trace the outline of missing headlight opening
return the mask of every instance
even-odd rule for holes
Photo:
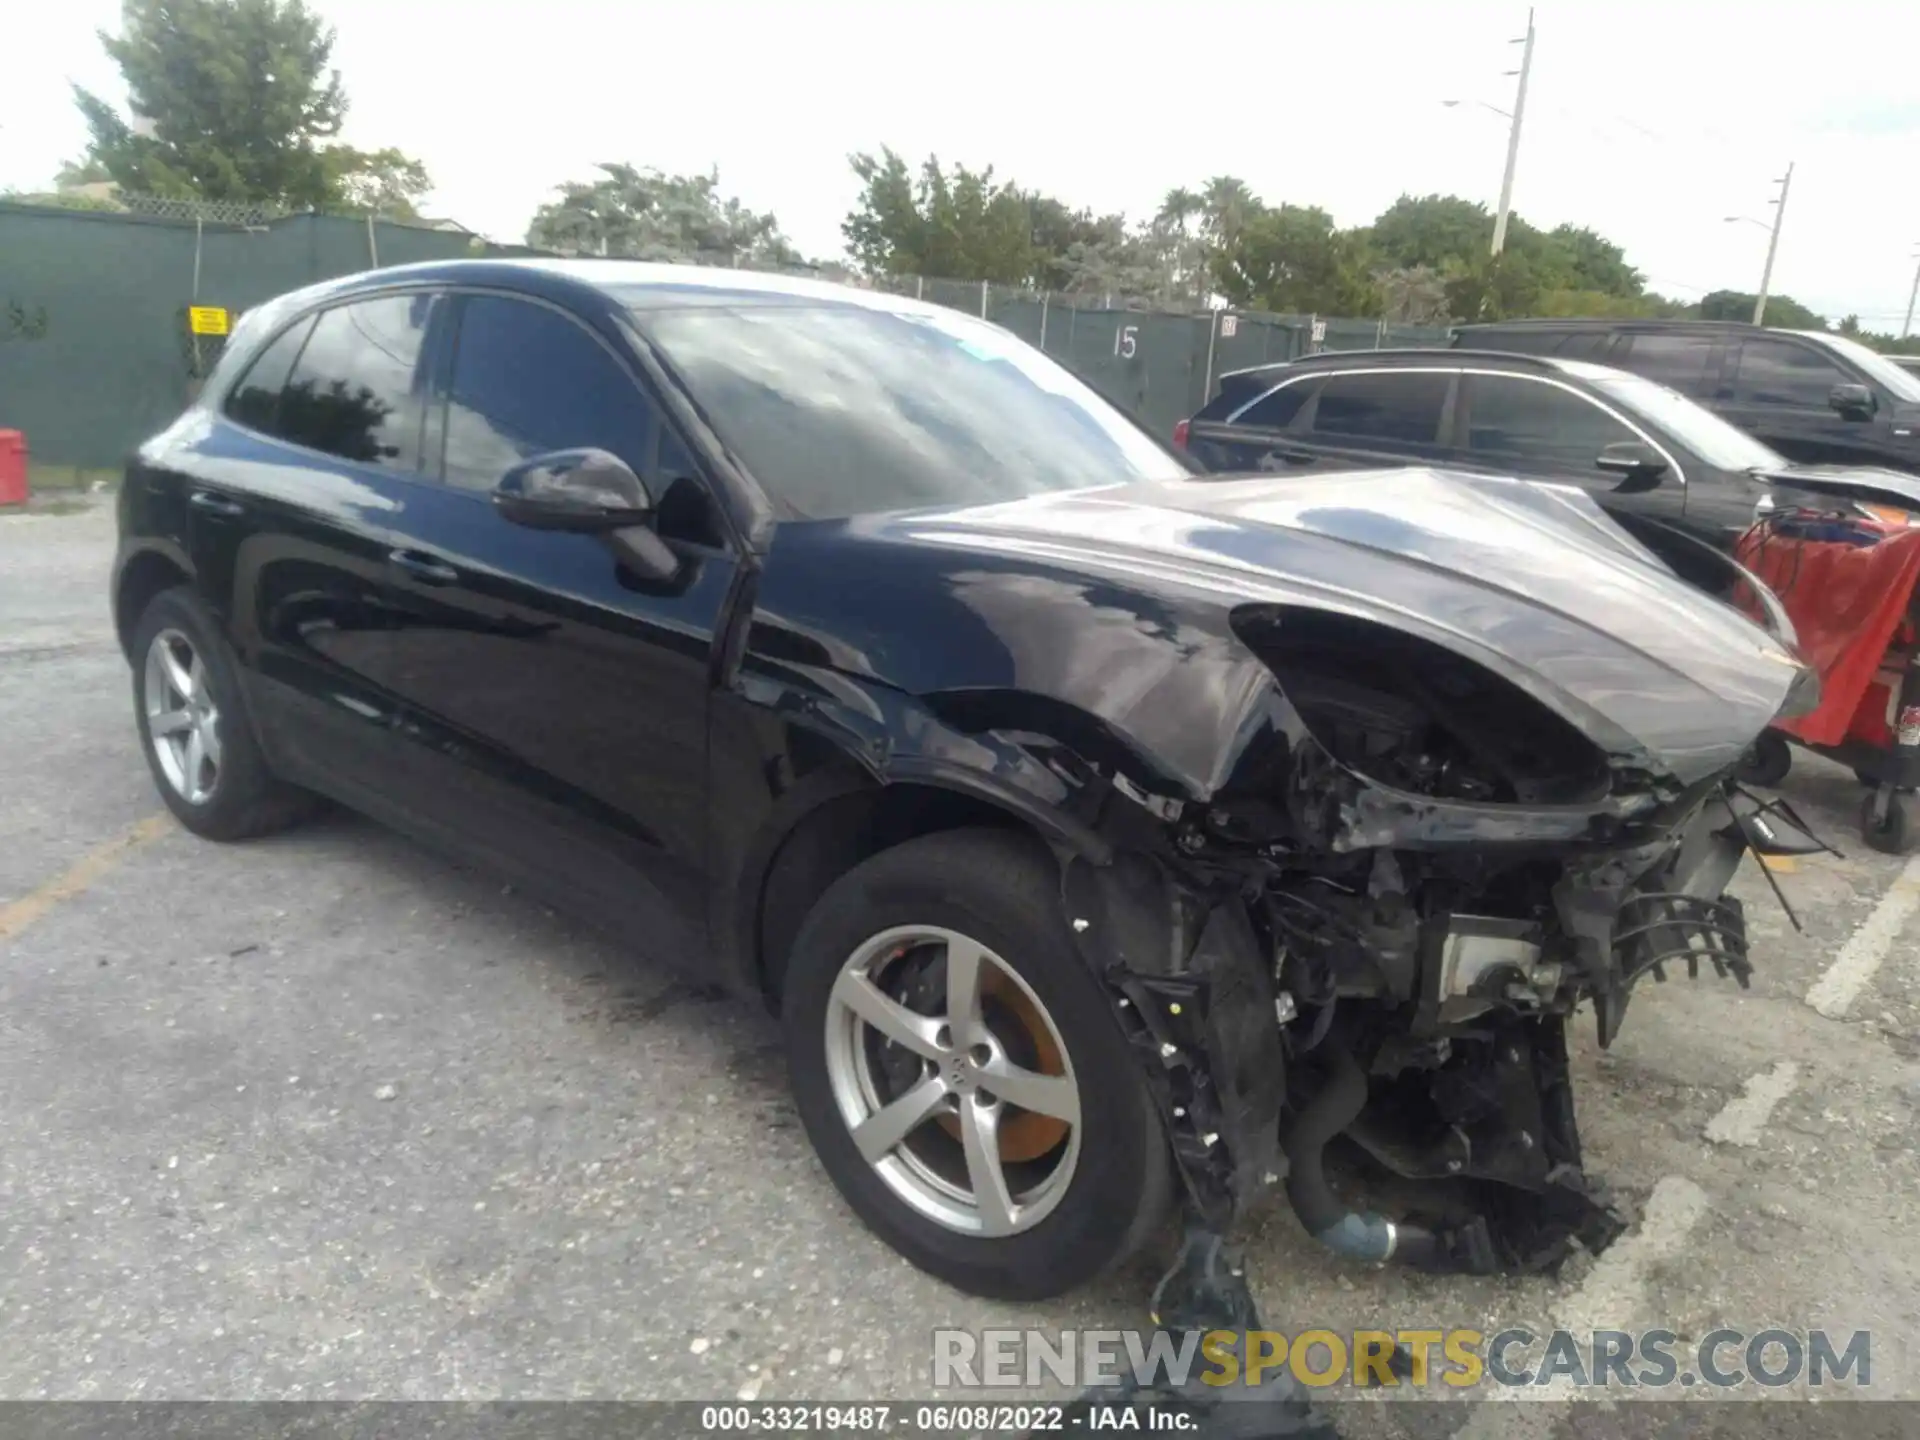
[[[1253,1307],[1224,1234],[1255,1199],[1280,1188],[1314,1238],[1345,1257],[1456,1272],[1552,1272],[1575,1251],[1601,1252],[1625,1229],[1625,1217],[1584,1167],[1568,1065],[1568,1023],[1591,1009],[1602,1047],[1615,1039],[1635,983],[1680,965],[1747,985],[1751,968],[1743,909],[1723,892],[1745,853],[1824,849],[1779,802],[1763,805],[1734,783],[1731,765],[1685,780],[1598,722],[1581,729],[1519,683],[1433,641],[1340,614],[1272,609],[1236,617],[1235,630],[1277,682],[1226,783],[1203,803],[1180,805],[1115,777],[1119,809],[1134,808],[1113,864],[1067,861],[1062,896],[1085,957],[1100,969],[1158,1097],[1191,1204],[1188,1243],[1155,1299],[1158,1324],[1240,1326]],[[1347,1204],[1328,1181],[1324,1160],[1336,1140],[1350,1145],[1416,1201],[1392,1216]]]

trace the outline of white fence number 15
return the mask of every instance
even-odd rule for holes
[[[1138,325],[1126,325],[1117,328],[1114,343],[1114,355],[1123,358],[1131,358],[1136,354]]]

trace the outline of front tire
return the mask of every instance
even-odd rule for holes
[[[915,839],[868,859],[828,888],[799,931],[787,971],[782,1010],[792,1085],[803,1123],[829,1175],[861,1219],[914,1264],[969,1293],[1019,1302],[1050,1298],[1081,1285],[1133,1253],[1166,1215],[1173,1183],[1170,1153],[1141,1071],[1099,982],[1077,951],[1059,906],[1057,862],[1030,837],[993,830],[963,830]]]
[[[266,764],[243,707],[235,664],[214,618],[190,589],[181,585],[156,595],[135,625],[131,645],[135,718],[142,747],[160,797],[184,827],[205,838],[229,842],[281,829],[306,815],[316,805],[312,797],[277,780]]]

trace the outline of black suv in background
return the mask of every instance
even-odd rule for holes
[[[1793,461],[1810,464],[1877,465],[1920,474],[1920,376],[1848,337],[1826,332],[1777,330],[1730,322],[1555,320],[1512,321],[1456,327],[1453,344],[1464,349],[1514,351],[1604,364],[1655,380],[1703,404]]]
[[[1716,591],[1727,581],[1724,567],[1671,533],[1676,528],[1725,551],[1764,509],[1779,503],[1842,508],[1867,503],[1920,512],[1920,479],[1886,471],[1795,466],[1768,446],[1661,383],[1581,360],[1454,348],[1329,354],[1226,374],[1215,397],[1180,432],[1189,454],[1213,471],[1347,471],[1413,464],[1513,475],[1580,487],[1682,576]]]

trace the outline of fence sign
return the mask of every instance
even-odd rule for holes
[[[229,334],[229,313],[224,307],[189,307],[188,315],[190,332],[197,335],[223,336]]]
[[[1326,324],[1325,320],[1313,319],[1311,323],[1310,341],[1314,344],[1323,343],[1326,337]]]
[[[1220,321],[1220,328],[1219,333],[1222,338],[1231,338],[1237,334],[1237,316],[1232,314],[1222,314]]]

